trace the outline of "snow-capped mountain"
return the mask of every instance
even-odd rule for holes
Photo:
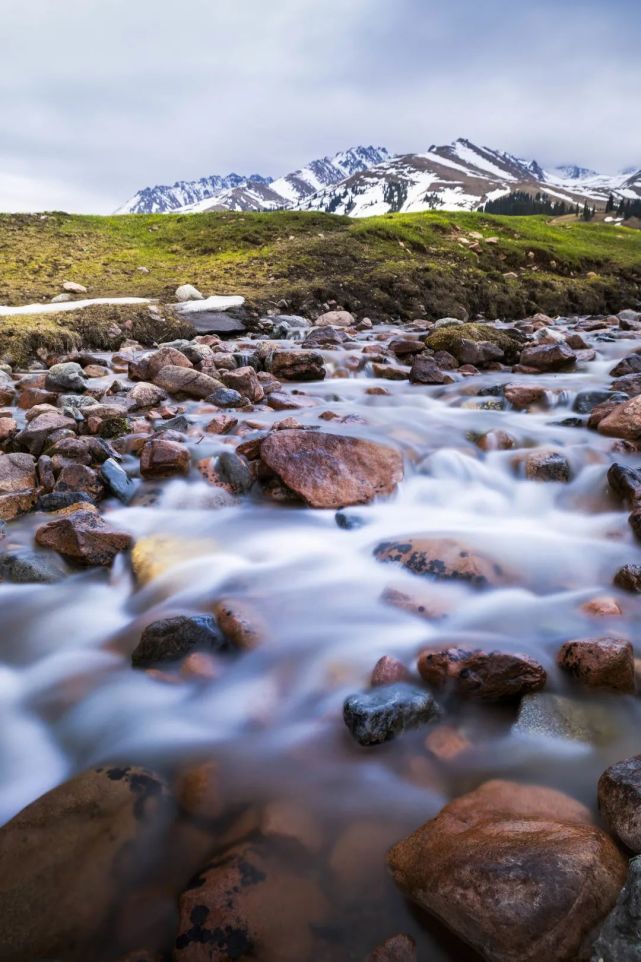
[[[233,173],[223,177],[216,175],[195,181],[181,181],[171,186],[144,187],[115,213],[161,213],[178,210],[193,212],[220,209],[247,211],[268,210],[296,207],[303,199],[356,173],[385,160],[390,155],[384,147],[356,146],[331,157],[324,157],[313,161],[304,167],[275,180],[257,174],[245,177]]]
[[[536,161],[523,160],[505,152],[478,146],[465,139],[460,139],[449,145],[431,147],[424,153],[400,155],[359,173],[330,188],[321,191],[299,204],[302,209],[327,211],[356,217],[369,216],[391,212],[415,212],[431,209],[456,210],[476,210],[488,202],[516,191],[541,192],[556,200],[564,200],[571,204],[587,202],[603,207],[610,193],[619,198],[638,199],[641,195],[641,174],[608,176],[577,167],[561,168],[546,172]]]
[[[212,198],[221,193],[238,188],[268,186],[271,182],[271,178],[255,174],[246,177],[233,173],[224,176],[214,175],[194,181],[179,181],[172,185],[161,185],[143,188],[115,212],[119,214],[132,213],[164,213],[177,210]]]
[[[150,187],[139,192],[117,213],[178,211],[189,212],[213,210],[268,211],[280,209],[317,210],[358,217],[394,212],[414,212],[432,209],[455,210],[477,210],[487,202],[517,191],[546,194],[550,199],[604,207],[611,192],[616,199],[641,199],[641,170],[628,171],[610,176],[579,166],[567,165],[545,170],[534,160],[525,160],[503,151],[476,145],[467,139],[459,139],[448,145],[432,146],[425,152],[392,156],[384,147],[360,146],[313,161],[304,167],[275,180],[257,175],[245,178],[235,174],[224,177],[214,176],[191,182],[180,182],[170,187]]]

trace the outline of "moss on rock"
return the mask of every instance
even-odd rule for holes
[[[497,329],[488,324],[478,323],[466,323],[459,325],[449,325],[439,328],[427,337],[426,342],[427,347],[435,351],[446,351],[458,358],[462,341],[469,340],[477,342],[484,341],[489,341],[501,348],[504,352],[506,363],[513,363],[517,361],[522,348],[523,338],[515,331]]]

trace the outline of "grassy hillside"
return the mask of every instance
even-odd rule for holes
[[[352,311],[379,319],[483,312],[488,316],[519,317],[541,310],[548,313],[603,312],[636,304],[641,294],[641,232],[609,225],[578,222],[550,223],[543,217],[501,217],[471,213],[435,213],[395,215],[358,220],[316,213],[222,214],[91,217],[54,213],[46,215],[0,215],[0,304],[19,304],[49,299],[60,291],[62,280],[75,280],[88,287],[90,296],[142,295],[169,301],[178,283],[192,282],[206,293],[243,294],[250,309],[261,312],[277,306],[289,311],[313,312],[331,298]],[[47,324],[67,327],[77,321],[62,315]],[[34,326],[34,320],[23,318],[14,327]]]

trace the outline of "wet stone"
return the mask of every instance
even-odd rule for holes
[[[132,665],[138,668],[154,665],[160,662],[171,662],[176,661],[199,648],[208,651],[224,650],[229,645],[212,616],[177,616],[158,620],[145,628],[138,644],[132,654]]]
[[[360,745],[367,746],[380,744],[393,738],[407,730],[426,724],[438,717],[439,709],[432,695],[424,690],[404,683],[399,683],[348,696],[343,707],[343,715],[345,723],[353,737]]]
[[[572,640],[563,644],[559,650],[557,660],[560,667],[572,675],[579,681],[589,687],[631,694],[634,690],[634,658],[632,644],[625,639],[609,637]]]
[[[588,414],[599,404],[609,401],[616,403],[620,403],[627,400],[627,395],[621,392],[615,392],[604,390],[578,392],[576,396],[573,405],[573,410],[579,414]]]
[[[545,686],[547,676],[543,667],[533,659],[523,655],[516,655],[497,651],[488,653],[475,652],[462,662],[456,679],[458,691],[465,695],[477,697],[485,702],[499,702],[515,700],[529,693],[539,691]]]
[[[42,552],[28,551],[10,552],[0,555],[0,579],[16,584],[53,584],[65,578],[68,572],[63,562],[59,559],[46,552]]]
[[[119,500],[125,504],[129,503],[133,497],[137,489],[137,485],[128,475],[122,466],[114,458],[109,458],[101,465],[101,477],[110,490]]]
[[[641,857],[636,857],[629,862],[627,880],[615,906],[607,917],[601,928],[592,948],[591,962],[641,962]]]
[[[641,754],[618,762],[609,767],[600,777],[598,785],[599,810],[610,830],[635,854],[641,853]]]

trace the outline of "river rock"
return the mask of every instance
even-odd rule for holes
[[[318,326],[352,327],[356,322],[354,315],[347,311],[343,310],[333,310],[324,313],[316,319],[315,324]]]
[[[628,875],[625,887],[620,894],[615,906],[607,917],[601,928],[592,950],[591,962],[641,962],[641,856],[631,860],[628,867]]]
[[[534,451],[527,455],[525,461],[525,476],[529,480],[548,482],[568,483],[571,478],[571,472],[570,465],[566,457],[557,451],[544,449]]]
[[[612,437],[635,440],[641,436],[641,394],[617,405],[599,421],[598,426],[599,433]]]
[[[318,352],[313,350],[275,350],[271,356],[269,363],[269,371],[278,379],[288,381],[309,381],[322,380],[327,376],[322,355]]]
[[[400,682],[407,682],[411,681],[411,674],[403,663],[399,660],[391,656],[382,656],[377,662],[372,672],[370,683],[372,687],[376,687],[393,684]]]
[[[245,599],[228,597],[217,600],[214,604],[212,609],[216,617],[220,629],[228,640],[237,648],[244,650],[251,650],[259,646],[265,639],[267,632],[262,620],[250,602]]]
[[[627,465],[623,465],[618,463],[614,463],[609,468],[607,474],[607,478],[609,486],[612,492],[624,502],[630,508],[634,507],[635,503],[641,500],[641,472]]]
[[[545,372],[562,370],[569,367],[574,366],[577,358],[576,354],[565,342],[558,342],[553,344],[530,345],[521,352],[520,359],[520,364],[524,366]]]
[[[608,745],[619,735],[619,723],[607,706],[592,700],[586,701],[546,692],[538,692],[526,695],[520,700],[518,716],[512,730],[515,734],[535,737],[552,738],[564,738],[589,744]]]
[[[462,338],[457,346],[456,359],[462,364],[470,364],[477,367],[481,367],[494,361],[499,361],[504,358],[504,351],[496,344],[490,341],[485,340],[474,340],[466,338]]]
[[[436,647],[423,650],[418,657],[417,668],[422,679],[428,684],[439,689],[444,687],[449,682],[457,679],[462,667],[466,661],[473,653],[468,649],[452,646],[454,647],[442,648]]]
[[[24,428],[16,437],[16,443],[37,457],[42,453],[49,437],[56,432],[67,430],[77,433],[77,428],[75,420],[53,411],[45,411],[29,421]]]
[[[600,404],[611,401],[615,403],[619,403],[628,399],[627,395],[622,392],[615,392],[604,390],[595,390],[578,392],[573,403],[573,411],[580,414],[590,414],[594,407]]]
[[[80,392],[84,391],[86,387],[86,383],[83,376],[83,369],[80,364],[73,362],[54,364],[48,371],[46,377],[44,386],[46,390],[53,391],[75,391]]]
[[[35,537],[37,545],[54,550],[64,558],[85,565],[109,566],[117,554],[128,549],[133,541],[129,534],[115,530],[93,511],[78,510],[70,515],[53,520],[42,525],[36,530]]]
[[[178,441],[174,441],[163,438],[152,438],[145,443],[142,449],[140,463],[140,473],[145,478],[162,478],[177,474],[188,474],[190,467],[190,456],[188,448]]]
[[[104,496],[104,486],[96,471],[85,464],[72,462],[64,465],[59,472],[54,491],[63,492],[76,492],[83,491],[88,494],[92,501],[99,501]]]
[[[615,585],[623,590],[629,591],[635,593],[641,593],[641,565],[631,564],[627,564],[616,572],[613,581]]]
[[[599,810],[609,828],[635,854],[641,853],[641,754],[613,764],[601,775],[598,785]]]
[[[254,475],[247,460],[236,453],[232,451],[223,451],[218,459],[217,467],[223,479],[231,488],[235,494],[243,494],[248,492],[254,483]]]
[[[165,784],[152,772],[123,766],[100,768],[78,776],[36,800],[0,829],[0,902],[2,906],[2,957],[9,962],[33,962],[37,959],[59,959],[68,962],[88,962],[111,935],[112,914],[154,863],[154,851],[159,844],[170,810]]]
[[[62,580],[68,573],[63,562],[48,552],[22,551],[11,551],[0,555],[0,579],[15,584],[51,584]]]
[[[527,656],[496,651],[488,653],[476,652],[469,655],[460,665],[456,678],[457,689],[464,695],[472,695],[486,702],[495,702],[515,700],[528,693],[541,690],[545,685],[547,678],[544,668],[533,659]]]
[[[130,502],[137,490],[137,484],[130,478],[125,470],[115,459],[110,457],[101,465],[101,475],[102,479],[109,489],[122,503],[127,504]]]
[[[628,640],[610,637],[591,639],[581,639],[569,641],[563,644],[559,650],[557,660],[560,667],[571,674],[581,682],[589,687],[627,693],[634,693],[634,657],[632,645]]]
[[[405,731],[427,723],[439,716],[439,710],[432,695],[424,690],[405,683],[397,683],[349,696],[344,702],[343,715],[345,723],[353,737],[360,745],[367,746],[380,744],[393,738]]]
[[[69,293],[83,294],[87,293],[87,288],[79,283],[71,281],[64,281],[62,285],[63,290]]]
[[[222,380],[226,387],[237,392],[253,403],[259,403],[265,398],[265,393],[254,368],[250,366],[245,366],[237,369],[223,372],[222,376]]]
[[[329,918],[329,907],[317,884],[308,873],[296,872],[280,862],[259,843],[243,843],[216,856],[205,866],[179,900],[179,926],[173,957],[176,962],[226,962],[259,959],[263,962],[297,962],[318,957],[315,953],[315,934]]]
[[[613,378],[617,378],[633,374],[637,374],[641,373],[641,355],[637,354],[632,354],[620,360],[608,373]]]
[[[417,955],[416,944],[412,938],[404,934],[399,934],[388,939],[374,950],[363,962],[417,962]]]
[[[227,646],[227,642],[213,617],[205,615],[177,616],[161,619],[152,623],[145,628],[138,644],[132,654],[132,663],[134,667],[146,667],[162,662],[176,661],[197,649],[212,651],[224,650]]]
[[[446,538],[436,538],[416,536],[401,540],[381,542],[373,551],[377,560],[388,563],[396,563],[416,574],[441,580],[462,581],[478,588],[501,585],[506,578],[500,566],[457,540]]]
[[[260,443],[260,455],[263,463],[274,472],[287,487],[301,497],[312,508],[339,508],[351,505],[369,503],[374,497],[391,494],[404,475],[401,454],[388,446],[353,437],[302,430],[287,430],[272,433]]]
[[[138,381],[129,392],[129,398],[133,403],[132,410],[154,407],[167,399],[167,392],[160,387],[149,382]]]
[[[11,454],[0,454],[0,521],[12,520],[20,514],[28,511],[34,506],[36,499],[36,467],[34,458],[31,454],[13,453]]]
[[[548,398],[546,390],[540,387],[516,384],[509,384],[505,386],[504,396],[508,403],[518,410],[526,410],[535,405],[537,406],[548,407]]]
[[[450,803],[437,816],[391,849],[388,860],[394,879],[406,896],[442,921],[490,962],[538,962],[542,959],[574,961],[587,935],[612,910],[626,875],[626,861],[607,834],[590,824],[589,811],[569,797],[550,789],[494,780]]]
[[[414,357],[409,374],[409,379],[411,383],[434,385],[442,385],[452,383],[454,379],[452,376],[440,369],[435,359],[429,355],[419,354]]]
[[[191,398],[204,399],[223,386],[219,380],[188,367],[172,365],[165,365],[153,379],[154,384],[162,388],[170,394],[179,396],[184,395]]]

